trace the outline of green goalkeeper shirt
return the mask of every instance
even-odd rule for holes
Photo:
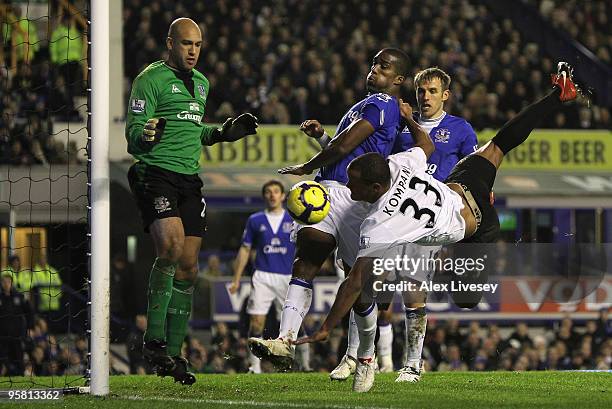
[[[199,172],[199,161],[202,145],[208,144],[215,128],[202,123],[209,89],[209,82],[203,74],[194,69],[189,73],[183,73],[171,68],[163,61],[158,61],[151,64],[141,72],[133,82],[129,103],[125,133],[128,143],[128,152],[140,161],[182,174],[195,174]],[[166,117],[166,126],[161,140],[158,144],[151,146],[141,141],[144,126],[149,119]],[[194,89],[188,90],[186,84],[191,85],[192,81]]]

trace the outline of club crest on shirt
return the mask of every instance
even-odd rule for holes
[[[437,129],[434,135],[434,142],[447,143],[449,142],[450,136],[450,130],[445,128]]]
[[[370,237],[368,236],[361,236],[360,239],[360,244],[359,248],[362,249],[369,248],[370,246]]]
[[[283,234],[284,233],[289,233],[292,231],[293,227],[293,222],[283,222],[282,227]]]
[[[203,84],[199,84],[197,87],[199,94],[202,97],[200,98],[205,98],[205,89]]]
[[[160,213],[171,210],[171,206],[169,201],[166,197],[162,196],[161,196],[159,197],[154,198],[154,208],[158,211],[156,212]]]

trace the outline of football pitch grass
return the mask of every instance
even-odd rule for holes
[[[38,408],[45,407],[82,409],[97,408],[162,408],[167,409],[190,408],[282,408],[299,409],[326,408],[330,409],[369,408],[436,408],[612,408],[612,373],[563,372],[449,372],[443,373],[426,373],[418,384],[394,383],[395,374],[378,374],[374,386],[370,392],[361,394],[351,392],[352,378],[345,382],[331,382],[325,373],[300,373],[249,375],[198,375],[196,384],[189,386],[176,385],[170,378],[161,378],[154,376],[111,376],[110,381],[110,396],[101,398],[85,395],[67,395],[62,401],[50,402],[14,403],[19,408]],[[36,378],[37,383],[51,385],[51,378]],[[8,389],[7,378],[1,378],[0,389]],[[54,378],[53,383],[56,387],[63,384],[64,378]],[[13,388],[24,388],[26,383],[13,384]]]

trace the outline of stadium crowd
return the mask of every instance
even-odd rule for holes
[[[134,28],[124,34],[125,73],[128,85],[141,69],[151,62],[164,57],[164,41],[169,23],[178,15],[189,15],[201,23],[206,43],[198,68],[209,78],[212,85],[206,111],[208,121],[218,122],[238,113],[248,111],[256,114],[262,123],[297,124],[308,118],[317,118],[324,123],[334,123],[364,90],[363,79],[374,51],[388,45],[398,45],[410,54],[415,72],[427,66],[439,66],[453,76],[452,97],[447,106],[449,112],[465,117],[478,129],[498,127],[549,87],[547,75],[555,70],[552,57],[536,44],[526,42],[509,19],[496,19],[479,0],[445,0],[434,5],[411,0],[395,2],[325,2],[319,7],[311,7],[311,1],[278,0],[271,6],[260,0],[189,2],[126,0],[124,4],[124,26]],[[51,42],[44,41],[43,27],[28,23],[27,16],[22,16],[18,6],[3,21],[2,39],[5,56],[10,54],[11,36],[24,36],[7,24],[14,20],[29,34],[29,45],[17,39],[19,63],[15,72],[9,72],[6,59],[0,72],[0,84],[5,91],[0,99],[0,163],[15,165],[77,163],[77,146],[71,140],[67,145],[53,136],[53,121],[80,121],[78,110],[83,89],[80,72],[82,34],[74,20],[67,16],[52,24]],[[612,64],[612,34],[608,20],[610,5],[604,1],[523,0],[538,9],[553,26],[565,31],[592,51],[603,63]],[[598,106],[587,107],[585,101],[568,107],[543,126],[552,128],[611,129],[610,108]],[[407,100],[413,101],[413,83],[407,80],[404,91]]]
[[[607,65],[612,66],[612,22],[610,18],[612,14],[612,3],[604,0],[522,0],[537,8],[541,15],[546,19],[556,28],[562,30],[586,47]]]
[[[222,121],[227,117],[246,111],[256,113],[262,123],[298,124],[307,118],[317,118],[323,123],[335,123],[364,90],[363,78],[368,71],[373,53],[384,46],[396,45],[410,54],[414,71],[434,65],[446,70],[453,79],[451,100],[447,110],[469,120],[476,129],[496,128],[549,88],[548,75],[555,71],[554,59],[535,43],[527,43],[509,19],[496,19],[481,2],[474,0],[446,0],[432,4],[410,0],[394,2],[325,2],[315,7],[308,1],[276,1],[273,8],[264,2],[223,0],[177,4],[168,0],[129,0],[124,3],[124,23],[134,34],[125,36],[124,47],[127,83],[147,64],[164,56],[165,29],[176,15],[190,15],[201,24],[206,43],[198,67],[210,80],[211,88],[206,111],[209,121]],[[609,108],[593,106],[590,110],[583,102],[567,107],[544,126],[554,128],[611,128]],[[408,101],[413,98],[412,82],[407,80],[404,92]],[[611,37],[604,34],[594,40],[604,46]]]
[[[597,320],[575,323],[570,314],[558,321],[533,327],[519,321],[511,331],[508,326],[476,321],[460,323],[456,320],[429,320],[423,355],[424,367],[428,371],[473,370],[497,370],[594,369],[605,370],[612,369],[612,324],[608,310],[602,310]],[[13,317],[23,326],[18,334],[4,331],[10,327],[3,320],[0,338],[0,376],[23,374],[28,375],[78,375],[84,373],[87,356],[87,342],[84,336],[60,335],[50,329],[47,321],[34,304]],[[194,370],[199,373],[245,373],[249,368],[247,342],[248,318],[244,310],[240,322],[236,325],[217,322],[208,330],[192,330],[183,345],[183,355],[188,358]],[[127,365],[114,365],[122,359],[113,355],[113,373],[152,373],[152,369],[142,357],[142,341],[147,322],[146,316],[137,314],[123,343],[127,352]],[[333,332],[329,342],[311,345],[310,371],[329,371],[335,367],[346,349],[346,325]],[[404,320],[397,314],[394,326],[393,360],[396,368],[401,367],[404,351]],[[203,271],[205,278],[217,277],[225,273],[217,255],[211,254],[208,259],[208,265]],[[272,336],[278,327],[273,309],[269,314],[265,332]],[[18,362],[10,359],[10,347],[19,341],[23,360]],[[320,326],[313,316],[307,316],[304,322],[305,332],[310,333]],[[195,309],[201,308],[210,298],[200,286],[196,292],[203,303],[196,303]],[[9,317],[6,313],[7,304],[0,302],[0,317]],[[261,365],[265,372],[275,371],[268,362]],[[9,287],[13,286],[12,297],[18,289],[17,284],[7,282]],[[195,311],[196,320],[201,312]],[[332,270],[328,275],[336,275]]]
[[[423,356],[425,371],[453,371],[457,370],[490,371],[500,370],[517,371],[540,370],[581,370],[590,369],[607,370],[612,369],[612,327],[607,310],[601,312],[598,320],[587,321],[584,326],[577,326],[568,315],[550,328],[533,328],[522,322],[517,323],[513,331],[504,337],[502,331],[496,324],[481,327],[482,323],[474,321],[462,326],[457,320],[429,321]],[[239,331],[229,329],[225,323],[217,323],[212,329],[212,338],[206,343],[192,335],[184,345],[184,356],[188,357],[195,371],[201,373],[239,373],[248,371],[246,338],[240,336]],[[310,370],[328,372],[334,368],[345,351],[346,333],[338,329],[326,343],[312,345]],[[403,320],[398,320],[394,326],[394,363],[396,368],[401,367],[403,352]],[[139,354],[135,353],[131,367],[133,373],[151,373]],[[136,339],[141,341],[146,317],[139,315],[140,328],[136,333]],[[318,328],[318,324],[311,316],[305,320],[305,326],[310,329]],[[143,343],[136,341],[130,349],[137,350]],[[273,371],[273,367],[266,362],[264,371]]]
[[[0,36],[4,60],[0,59],[0,125],[0,164],[21,165],[78,163],[76,143],[63,135],[68,143],[55,136],[60,132],[53,130],[53,122],[79,122],[83,121],[78,112],[78,97],[84,95],[85,88],[81,73],[83,38],[73,19],[66,15],[59,21],[55,23],[50,42],[39,40],[45,36],[38,22],[30,22],[25,16],[21,16],[21,7],[15,6],[2,20]],[[13,71],[10,67],[11,43],[12,37],[16,37],[17,49],[17,63]],[[29,34],[29,42],[24,41],[23,34],[26,30]],[[12,25],[13,20],[22,32]]]

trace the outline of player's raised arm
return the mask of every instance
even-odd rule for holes
[[[324,149],[319,152],[304,164],[286,167],[279,170],[279,173],[286,174],[302,175],[312,173],[314,170],[333,163],[346,156],[368,137],[374,133],[375,129],[369,121],[364,119],[361,119],[354,122],[347,128],[335,137]]]
[[[342,319],[351,309],[357,300],[365,284],[368,280],[372,273],[374,258],[368,257],[362,257],[357,259],[356,264],[352,267],[348,276],[340,285],[336,298],[326,319],[319,330],[311,336],[299,339],[294,343],[298,344],[325,341],[330,331],[340,323]]]
[[[407,103],[400,99],[400,113],[402,117],[402,121],[408,128],[414,139],[414,146],[419,147],[424,151],[427,158],[429,158],[436,148],[428,133],[414,120],[412,107]]]
[[[303,122],[300,126],[300,130],[310,137],[316,140],[322,149],[326,147],[329,143],[331,141],[331,137],[325,131],[321,124],[318,120],[311,119]]]

